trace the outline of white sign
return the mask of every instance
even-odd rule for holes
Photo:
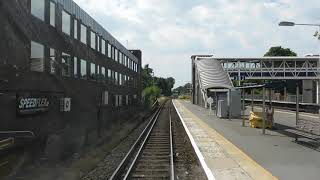
[[[213,103],[213,98],[209,97],[207,100],[207,102],[209,105]]]
[[[207,100],[207,102],[209,105],[209,116],[211,113],[211,108],[212,110],[211,106],[212,108],[213,98],[209,97]]]

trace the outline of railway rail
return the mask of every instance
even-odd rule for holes
[[[111,176],[108,180],[121,179],[168,179],[172,180],[181,178],[186,179],[207,179],[200,165],[191,144],[187,144],[189,140],[180,122],[170,101],[167,101],[160,106],[152,117],[148,124]]]
[[[164,102],[158,109],[148,124],[132,147],[120,164],[116,170],[110,178],[110,180],[115,179],[139,179],[143,178],[150,179],[174,179],[173,149],[171,121],[169,109],[167,106],[168,102]],[[165,116],[169,114],[169,117],[165,117]],[[161,117],[161,121],[159,120]]]

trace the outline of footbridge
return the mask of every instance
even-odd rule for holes
[[[191,57],[192,61],[192,70],[193,76],[192,80],[194,85],[196,85],[197,75],[201,71],[197,71],[197,62],[202,59],[211,59],[211,61],[218,61],[224,72],[219,71],[220,75],[221,74],[227,73],[231,79],[238,80],[250,79],[251,80],[302,80],[302,87],[303,101],[307,103],[319,103],[320,93],[319,87],[320,71],[320,63],[319,57],[250,57],[215,57],[212,55],[195,55]],[[193,87],[193,90],[196,91],[197,87]]]

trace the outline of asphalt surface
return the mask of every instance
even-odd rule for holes
[[[245,128],[241,126],[242,122],[240,119],[233,119],[230,121],[227,119],[219,119],[213,115],[209,115],[208,110],[185,101],[180,101],[183,105],[196,115],[211,127],[217,131],[243,151],[254,160],[273,174],[280,179],[300,179],[316,180],[320,179],[320,152],[310,147],[318,147],[316,146],[310,146],[309,143],[297,143],[293,142],[293,138],[288,136],[280,130],[266,130],[266,135],[262,135],[262,130],[260,129],[249,128],[247,123]],[[291,111],[277,110],[275,112],[275,123],[287,126],[295,126],[295,112]],[[307,118],[318,118],[317,115],[304,113],[300,113]],[[309,140],[302,139],[303,142],[307,142]]]

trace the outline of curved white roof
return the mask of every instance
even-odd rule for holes
[[[199,75],[199,79],[201,86],[202,89],[217,88],[225,88],[229,89],[233,87],[233,85],[230,79],[228,74],[223,68],[219,60],[218,60],[211,58],[196,58],[195,62]]]

